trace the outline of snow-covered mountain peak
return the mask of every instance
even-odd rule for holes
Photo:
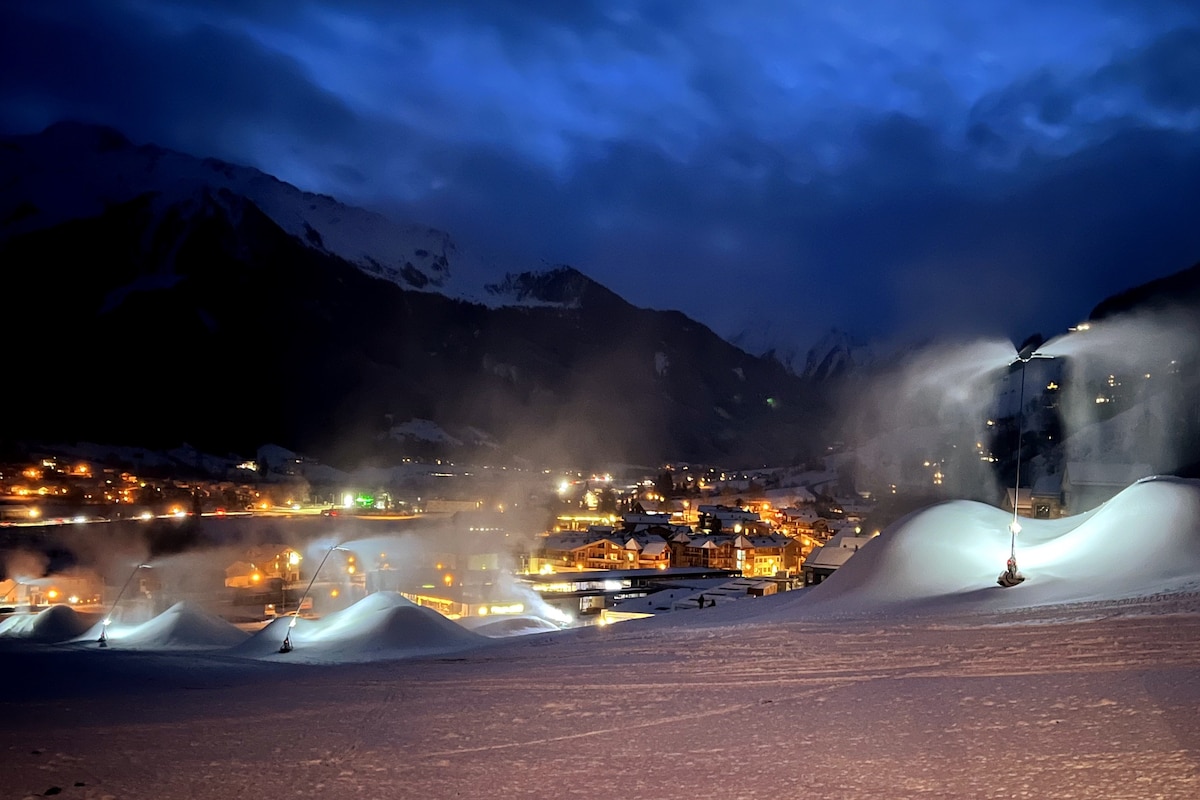
[[[427,226],[399,223],[379,213],[347,205],[327,195],[306,192],[254,168],[236,165],[213,158],[198,158],[151,144],[136,145],[112,128],[65,121],[51,126],[39,134],[5,138],[0,145],[0,171],[7,177],[0,189],[0,239],[49,227],[77,218],[97,216],[110,206],[148,194],[157,196],[156,208],[175,206],[199,195],[204,188],[215,194],[226,191],[250,200],[286,232],[313,247],[345,259],[367,273],[410,290],[429,291],[492,306],[523,303],[515,292],[505,293],[495,280],[504,276],[457,247],[448,233]]]
[[[848,371],[872,365],[876,361],[873,347],[836,328],[827,331],[812,346],[801,341],[800,334],[768,320],[759,320],[752,326],[747,327],[729,339],[733,344],[752,354],[773,358],[780,363],[792,374],[804,377],[819,378],[835,377]]]
[[[803,373],[804,377],[827,378],[836,376],[859,367],[869,366],[874,363],[874,354],[869,346],[846,332],[833,328],[824,334],[807,352]]]

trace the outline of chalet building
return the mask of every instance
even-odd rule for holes
[[[697,511],[699,528],[715,532],[725,532],[740,533],[746,528],[762,522],[760,514],[755,511],[734,506],[714,505],[699,505]]]
[[[671,525],[671,513],[630,512],[622,515],[622,528],[626,530],[634,530],[640,528],[663,526]]]
[[[1032,511],[1033,507],[1030,489],[1026,487],[1020,488],[1009,487],[1005,491],[1002,509],[1010,513],[1014,511],[1018,516],[1033,517]]]
[[[1096,508],[1138,480],[1151,475],[1151,465],[1145,464],[1069,462],[1063,472],[1061,487],[1062,505],[1066,514],[1074,515]]]
[[[797,540],[782,534],[752,534],[743,537],[749,544],[744,559],[743,574],[749,577],[770,577],[781,574],[797,574],[799,566],[799,552],[802,546]]]
[[[1004,511],[1014,512],[1014,496],[1017,515],[1030,518],[1047,519],[1059,518],[1065,514],[1061,491],[1062,475],[1048,475],[1037,479],[1032,487],[1022,487],[1016,490],[1012,487],[1006,488],[1002,507]]]
[[[612,570],[633,568],[639,556],[636,550],[626,550],[624,535],[610,526],[594,526],[583,532],[565,531],[550,534],[544,538],[534,558],[540,567],[547,567],[556,571],[567,570]]]
[[[259,546],[250,548],[243,554],[244,558],[234,562],[225,568],[225,584],[226,588],[249,589],[257,587],[274,578],[288,584],[299,581],[302,559],[302,554],[290,547],[280,544]]]
[[[806,506],[802,507],[790,507],[780,510],[781,521],[780,526],[784,532],[794,536],[804,536],[821,541],[825,541],[832,535],[829,520],[819,515],[815,507]]]
[[[0,606],[11,608],[23,607],[36,608],[60,604],[82,607],[100,604],[105,594],[105,584],[93,570],[72,570],[37,578],[11,578],[0,581]]]
[[[796,540],[781,534],[749,534],[715,533],[699,535],[674,537],[670,544],[675,565],[683,567],[711,568],[735,570],[744,575],[755,577],[767,577],[797,569],[800,545]]]
[[[814,549],[803,564],[804,586],[812,586],[820,583],[845,563],[862,547],[871,541],[876,535],[865,536],[856,534],[853,530],[847,530],[836,534],[825,544]]]
[[[1031,509],[1031,516],[1040,519],[1052,519],[1062,517],[1065,513],[1062,498],[1062,474],[1042,476],[1035,481],[1030,493]]]
[[[648,532],[656,534],[665,539],[677,533],[692,533],[692,527],[686,524],[673,523],[671,514],[628,513],[622,516],[621,530],[626,533],[635,534]]]
[[[667,538],[672,533],[664,528],[654,529],[636,532],[627,536],[625,543],[625,549],[631,568],[644,569],[665,569],[672,566],[671,551]]]

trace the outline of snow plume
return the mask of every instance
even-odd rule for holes
[[[1198,421],[1189,399],[1192,393],[1200,325],[1193,311],[1169,310],[1133,312],[1082,325],[1044,344],[1038,352],[1065,361],[1063,393],[1058,405],[1066,440],[1064,459],[1148,463],[1158,472],[1169,473],[1181,466],[1182,448],[1194,443]]]
[[[941,344],[918,350],[895,360],[892,365],[877,372],[869,382],[850,385],[842,405],[850,414],[842,423],[848,443],[857,451],[856,478],[859,488],[882,492],[902,483],[913,489],[944,487],[961,496],[993,499],[998,489],[988,470],[982,469],[977,445],[984,442],[986,425],[995,403],[996,382],[1016,356],[1015,346],[1005,340],[982,340],[959,345]]]
[[[45,575],[50,560],[45,554],[33,551],[23,550],[18,550],[0,554],[0,580],[9,579],[22,583]]]
[[[102,534],[98,535],[94,524],[64,529],[56,534],[58,542],[71,556],[76,566],[95,570],[109,586],[118,585],[125,580],[131,568],[150,559],[152,552],[150,544],[150,532],[156,529],[153,522],[115,522],[104,525]]]
[[[525,614],[534,616],[563,627],[573,625],[576,621],[571,615],[545,602],[541,595],[537,592],[527,583],[515,580],[511,574],[505,571],[497,582],[500,596],[517,600],[523,605]]]

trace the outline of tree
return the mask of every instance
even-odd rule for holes
[[[665,498],[675,495],[675,487],[673,482],[673,478],[670,471],[665,470],[657,476],[655,483],[655,487],[658,494]]]
[[[601,513],[616,513],[618,510],[618,500],[617,495],[614,489],[610,487],[606,487],[600,491],[598,499],[597,510]]]

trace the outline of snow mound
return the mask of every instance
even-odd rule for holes
[[[185,602],[179,602],[155,617],[137,625],[109,624],[106,636],[110,646],[126,649],[162,650],[171,649],[222,649],[232,647],[245,641],[249,635],[227,621]],[[101,620],[76,641],[96,641],[104,628]]]
[[[998,610],[1067,603],[1104,602],[1200,589],[1200,481],[1158,476],[1138,481],[1101,506],[1083,514],[1055,520],[1019,519],[1016,556],[1027,581],[1008,590],[995,584],[1009,554],[1011,513],[974,501],[951,501],[910,514],[877,536],[822,583],[785,604],[789,610],[857,612],[877,612],[907,606],[926,608],[942,605],[944,610]]]
[[[291,653],[279,653],[279,648],[287,636],[293,617],[277,618],[242,644],[233,649],[233,654],[257,658],[275,658],[298,661],[321,662],[349,662],[391,659],[456,652],[480,646],[490,641],[487,637],[469,631],[435,611],[415,604],[396,592],[383,591],[371,594],[347,608],[317,620],[297,619],[290,631]]]
[[[459,621],[460,625],[476,633],[493,638],[516,636],[560,631],[560,626],[535,615],[515,615],[496,617],[471,617]]]
[[[65,605],[54,605],[35,614],[13,614],[0,622],[0,637],[46,642],[61,642],[70,640],[83,634],[90,626],[90,620],[84,615]]]

